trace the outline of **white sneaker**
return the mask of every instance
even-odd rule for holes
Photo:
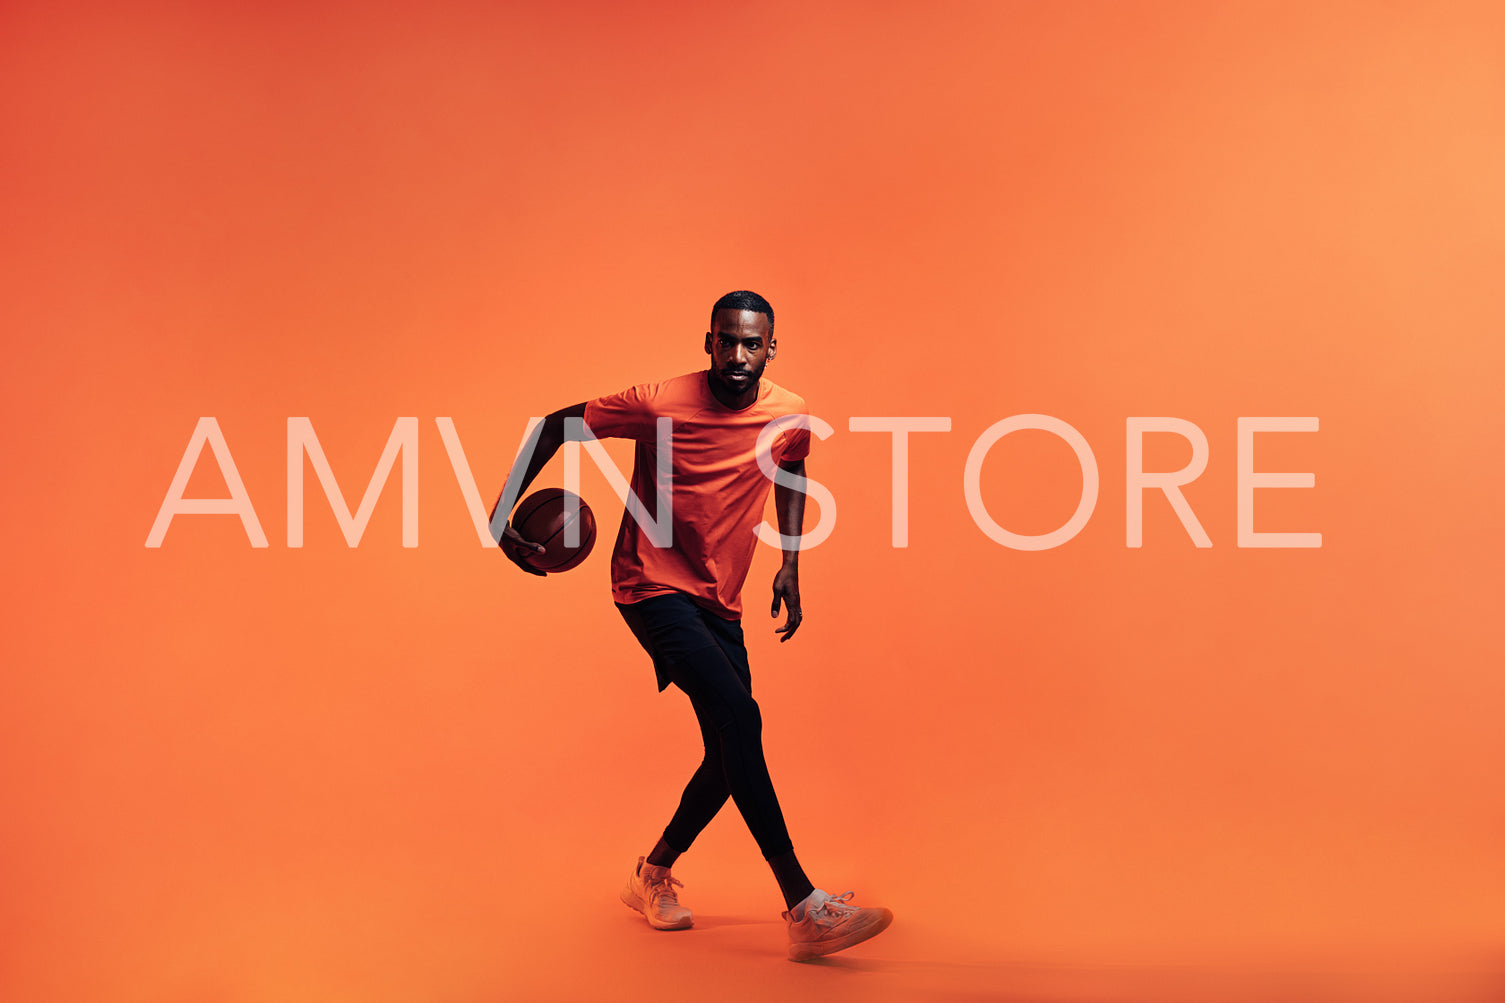
[[[637,865],[621,893],[621,900],[629,907],[641,913],[656,930],[676,930],[689,928],[693,922],[693,915],[688,908],[678,903],[675,886],[683,887],[682,883],[670,876],[670,868],[648,864],[645,857],[640,857]]]
[[[892,911],[883,907],[860,908],[850,905],[851,891],[834,897],[816,888],[809,897],[782,915],[787,922],[789,937],[789,956],[791,960],[799,961],[840,951],[881,933],[894,920]]]

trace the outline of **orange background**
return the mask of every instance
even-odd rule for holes
[[[1358,4],[418,4],[7,4],[0,12],[0,328],[5,336],[6,592],[0,707],[0,997],[27,1001],[496,1000],[636,998],[725,986],[732,997],[1087,1000],[1496,999],[1505,994],[1505,691],[1499,611],[1505,135],[1498,4]],[[618,884],[659,832],[700,752],[684,697],[654,692],[650,666],[609,604],[605,545],[576,572],[535,581],[478,546],[432,419],[452,416],[488,503],[532,414],[704,365],[700,343],[712,299],[747,286],[777,308],[780,355],[769,372],[838,429],[809,460],[837,501],[835,532],[802,562],[807,624],[782,646],[764,612],[775,555],[761,551],[744,598],[768,755],[800,855],[817,884],[896,909],[890,933],[824,965],[788,965],[776,887],[730,808],[675,869],[702,921],[692,934],[657,936],[614,901]],[[997,419],[1033,411],[1067,420],[1093,445],[1103,489],[1088,528],[1060,549],[1022,554],[989,541],[967,515],[961,476],[970,445]],[[353,508],[399,415],[420,418],[420,547],[403,550],[395,474],[357,550],[348,549],[310,470],[304,548],[286,547],[286,418],[309,416]],[[1143,549],[1124,546],[1125,418],[1163,415],[1193,420],[1209,437],[1210,465],[1185,493],[1215,545],[1196,550],[1160,495],[1147,495]],[[232,516],[179,516],[159,550],[142,546],[199,416],[217,416],[272,546],[254,551]],[[1020,433],[991,451],[981,483],[993,517],[1017,532],[1047,532],[1068,518],[1080,480],[1069,450],[1044,433]],[[1258,415],[1318,416],[1320,433],[1259,436],[1257,470],[1315,472],[1315,489],[1259,491],[1256,529],[1324,534],[1320,551],[1236,547],[1236,419]],[[846,430],[849,417],[949,415],[954,430],[911,438],[911,547],[889,546],[889,437]],[[621,506],[592,469],[583,487],[610,541]],[[1178,469],[1190,450],[1166,434],[1147,441],[1149,470]],[[206,452],[189,496],[226,491]]]

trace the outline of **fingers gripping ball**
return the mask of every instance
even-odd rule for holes
[[[538,570],[551,573],[570,570],[584,561],[592,550],[596,537],[596,523],[592,512],[583,499],[561,488],[546,488],[533,493],[524,499],[514,512],[512,523],[517,532],[526,539],[545,546],[545,553],[524,555],[524,560]],[[567,527],[571,521],[578,521],[579,544],[573,547],[566,545]],[[566,503],[571,500],[578,506],[578,514],[569,512]]]

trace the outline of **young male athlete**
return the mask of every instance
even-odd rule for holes
[[[890,909],[851,906],[851,891],[836,897],[813,887],[798,861],[763,757],[760,710],[752,697],[748,655],[742,638],[740,593],[757,543],[755,533],[771,483],[755,457],[760,433],[775,418],[806,414],[805,401],[761,376],[776,353],[773,308],[758,294],[739,290],[716,301],[703,348],[711,358],[709,369],[632,388],[554,412],[543,421],[513,497],[518,498],[568,437],[576,418],[595,436],[636,440],[632,490],[657,526],[660,479],[667,472],[671,538],[658,546],[630,511],[624,513],[611,564],[614,599],[623,618],[653,661],[660,691],[673,683],[689,696],[706,749],[668,825],[652,850],[638,861],[620,897],[659,930],[676,930],[692,926],[692,912],[678,902],[671,867],[731,796],[770,866],[785,899],[790,958],[801,960],[842,950],[882,932],[893,919]],[[797,538],[802,531],[804,492],[780,483],[774,489],[779,531],[785,538],[783,562],[773,581],[772,616],[786,608],[782,642],[793,638],[801,623]],[[770,443],[772,461],[803,485],[809,430],[796,427],[779,430]],[[524,554],[544,549],[526,540],[508,523],[498,539],[503,551],[526,572],[542,574],[525,563]],[[671,420],[670,462],[665,469],[658,447],[661,418]]]

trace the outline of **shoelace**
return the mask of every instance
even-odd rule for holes
[[[808,915],[813,921],[822,925],[829,925],[839,922],[858,909],[847,901],[853,897],[854,892],[850,890],[840,895],[829,897],[826,902],[812,910],[808,910]]]
[[[678,886],[683,887],[683,883],[669,875],[661,879],[645,881],[645,888],[651,901],[662,901],[677,904],[677,895],[672,886]]]

